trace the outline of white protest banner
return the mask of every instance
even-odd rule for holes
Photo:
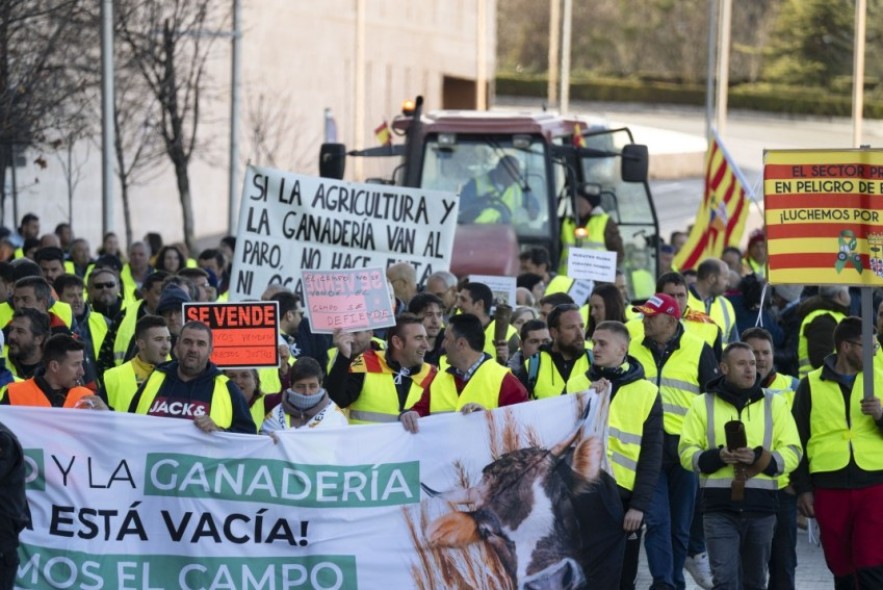
[[[26,452],[28,497],[33,519],[32,529],[22,531],[17,588],[136,589],[140,590],[253,589],[506,588],[567,568],[590,581],[605,573],[619,577],[619,567],[608,558],[623,543],[621,502],[611,477],[603,469],[608,398],[591,392],[536,401],[488,412],[443,414],[420,419],[420,433],[410,435],[398,424],[280,432],[278,445],[266,436],[200,432],[191,421],[98,411],[8,407],[0,410],[2,421],[17,434]],[[532,526],[514,532],[506,525],[495,534],[510,537],[499,542],[466,534],[458,547],[444,536],[451,521],[484,528],[527,516],[533,510]],[[591,545],[578,553],[580,528],[591,527]],[[543,565],[529,569],[525,560],[534,552],[543,556]],[[573,502],[580,503],[581,523],[575,523]],[[480,513],[492,520],[478,523]]]
[[[503,276],[477,275],[469,275],[469,282],[483,283],[489,287],[493,293],[494,305],[501,304],[506,304],[514,308],[516,305],[516,288],[517,282],[515,277]]]
[[[613,283],[615,281],[617,257],[616,252],[601,250],[595,250],[580,248],[569,248],[568,253],[568,259],[567,276],[571,278]]]
[[[282,284],[302,297],[301,270],[329,270],[377,267],[384,269],[397,261],[407,261],[415,266],[419,284],[434,272],[448,269],[457,221],[458,197],[452,193],[374,184],[360,184],[300,175],[268,168],[249,166],[246,171],[230,288],[230,301],[257,300],[269,283]]]
[[[388,327],[395,325],[395,317],[388,283],[384,270],[378,268],[358,270],[314,271],[307,270],[302,271],[305,303],[310,319],[311,332],[331,334],[337,328],[349,332]]]

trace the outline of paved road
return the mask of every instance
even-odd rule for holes
[[[798,541],[797,545],[798,561],[795,584],[796,590],[833,590],[833,578],[826,566],[821,548],[808,542],[806,531],[798,531]],[[640,590],[648,588],[652,582],[652,578],[647,567],[646,557],[642,549],[641,559],[636,587]],[[695,584],[689,574],[685,574],[687,583],[686,590],[701,590],[701,587]]]
[[[763,149],[852,148],[852,128],[849,119],[794,118],[742,111],[731,113],[723,141],[751,185],[758,186],[762,177]],[[573,111],[603,115],[614,122],[673,131],[701,139],[705,132],[704,110],[696,108],[650,107],[643,105],[623,105],[592,103],[574,103]],[[651,182],[663,236],[667,236],[671,229],[686,226],[685,221],[694,217],[703,188],[703,179],[696,177],[677,180]],[[826,566],[821,548],[808,543],[806,531],[800,531],[798,542],[798,562],[796,588],[800,590],[830,590],[833,586],[833,578]],[[883,121],[865,122],[863,143],[878,146],[883,145]],[[652,582],[643,552],[637,587],[646,589]],[[687,590],[699,589],[687,574]],[[755,223],[759,222],[759,210],[753,206]],[[637,142],[642,142],[639,128],[635,133]]]
[[[724,143],[751,186],[757,188],[758,200],[762,202],[761,181],[764,149],[852,148],[852,122],[846,118],[796,117],[747,111],[731,111],[723,137]],[[632,127],[636,142],[649,144],[652,159],[654,151],[679,151],[670,145],[680,143],[686,151],[703,151],[705,132],[704,108],[587,102],[571,102],[571,113],[597,118],[602,117],[613,125]],[[703,181],[698,174],[689,178],[651,181],[662,236],[667,239],[672,230],[685,228],[694,218],[703,189]],[[883,146],[883,121],[864,121],[862,143],[876,147]],[[542,100],[498,96],[497,101],[502,107],[539,108]],[[762,224],[761,208],[752,206],[748,227],[756,227]]]
[[[743,111],[731,112],[722,140],[752,187],[757,187],[758,199],[762,201],[760,182],[762,175],[764,149],[852,148],[852,126],[848,118],[800,118]],[[705,131],[704,110],[699,108],[602,103],[574,102],[571,109],[573,113],[594,117],[602,116],[615,126],[632,126],[636,142],[649,144],[651,155],[657,150],[672,152],[696,150],[703,151]],[[699,175],[675,180],[656,180],[651,182],[662,234],[666,238],[673,229],[684,229],[695,215],[703,189],[703,179]],[[797,590],[828,590],[833,588],[833,578],[827,568],[820,548],[807,542],[807,533],[801,530],[798,541],[798,562],[796,586]],[[865,121],[863,143],[883,147],[883,121]],[[647,588],[652,581],[642,552],[637,588]],[[539,106],[541,101],[498,97],[498,103],[505,106]],[[758,226],[761,222],[760,208],[753,206],[749,226]],[[687,590],[700,589],[687,574]],[[682,144],[673,147],[672,142]]]

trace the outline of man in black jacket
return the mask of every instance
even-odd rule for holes
[[[883,545],[880,541],[880,524],[883,520],[883,408],[879,397],[883,384],[880,371],[874,369],[874,396],[864,398],[864,370],[861,317],[848,317],[840,322],[833,332],[836,353],[826,357],[821,368],[811,372],[800,383],[795,396],[793,413],[806,455],[791,479],[798,494],[798,509],[804,516],[816,518],[820,528],[822,545],[828,567],[834,575],[835,589],[862,590],[883,588]]]
[[[13,588],[19,562],[17,551],[19,534],[30,522],[30,514],[25,491],[25,477],[26,473],[22,448],[14,434],[0,422],[0,590],[9,590]]]
[[[129,412],[163,417],[189,419],[203,432],[225,431],[255,434],[255,424],[242,391],[232,380],[228,379],[210,359],[213,348],[213,338],[211,330],[207,325],[197,321],[190,321],[182,326],[176,345],[176,360],[157,366],[140,387],[129,405]]]
[[[611,392],[609,415],[608,459],[615,475],[624,513],[623,526],[626,536],[625,554],[619,586],[621,590],[634,590],[640,549],[641,529],[645,514],[649,509],[661,467],[663,447],[663,418],[662,405],[657,386],[645,379],[644,367],[633,357],[628,356],[629,332],[620,321],[606,321],[599,324],[592,335],[594,362],[586,373],[572,377],[567,384],[567,392],[586,390],[590,384],[601,392],[609,385]]]

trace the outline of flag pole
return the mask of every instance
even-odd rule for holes
[[[861,146],[863,115],[863,101],[865,58],[866,0],[857,0],[855,11],[855,28],[854,57],[852,114],[853,134],[853,146],[857,148]]]
[[[713,140],[717,143],[723,154],[724,158],[732,164],[731,167],[739,182],[746,190],[747,195],[756,208],[759,213],[763,214],[763,210],[757,200],[756,195],[758,184],[750,185],[733,158],[726,148],[719,135],[716,128],[712,127],[711,131]],[[758,182],[762,182],[762,177]]]

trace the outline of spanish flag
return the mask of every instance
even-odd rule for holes
[[[713,135],[706,157],[704,194],[687,242],[674,258],[674,267],[681,270],[694,269],[705,259],[711,257],[720,257],[727,246],[738,246],[743,234],[749,207],[748,198],[753,198],[739,170],[725,149],[716,131],[712,130]]]
[[[388,126],[387,121],[384,120],[379,126],[374,129],[375,135],[380,145],[392,145],[392,137],[391,132]]]
[[[586,147],[586,142],[585,138],[582,134],[582,130],[581,126],[578,122],[574,127],[572,141],[572,145],[578,148],[582,148]]]

